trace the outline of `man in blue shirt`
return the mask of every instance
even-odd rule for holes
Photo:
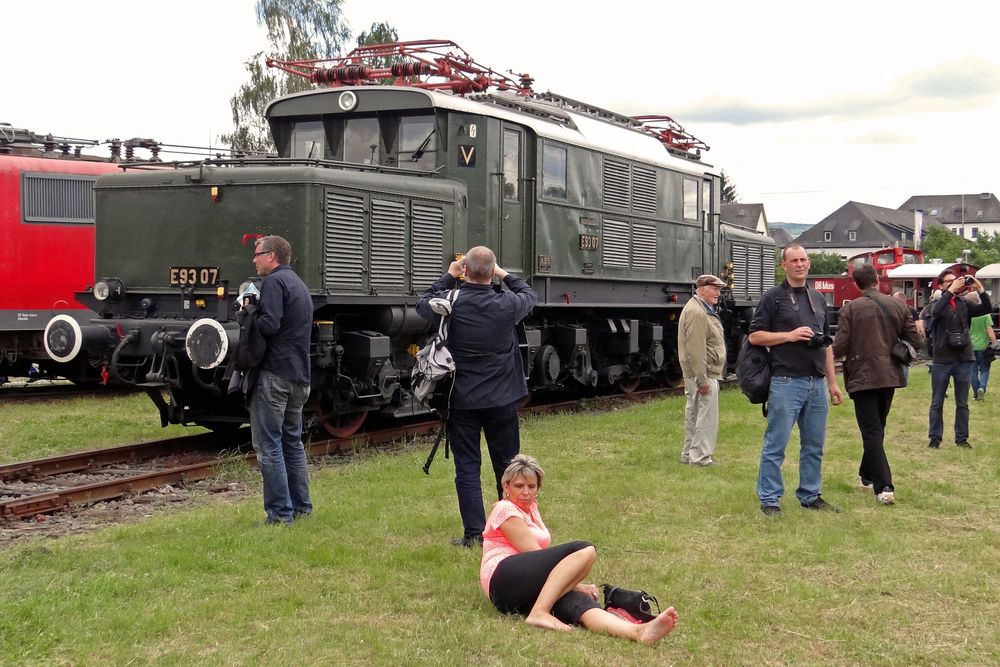
[[[253,263],[259,276],[265,277],[261,283],[257,325],[266,342],[266,350],[259,367],[259,376],[250,394],[249,406],[253,444],[263,479],[263,498],[268,524],[288,524],[299,516],[311,513],[312,509],[308,487],[308,469],[302,439],[302,409],[310,390],[310,362],[309,351],[313,312],[313,303],[307,287],[289,266],[291,255],[290,243],[280,236],[264,236],[256,242]]]
[[[464,529],[463,537],[451,540],[457,546],[469,547],[482,541],[485,519],[480,475],[481,463],[480,437],[484,433],[496,481],[498,498],[502,495],[501,478],[511,459],[519,453],[519,430],[517,405],[528,393],[515,327],[531,311],[537,300],[536,292],[523,280],[498,267],[493,251],[477,245],[462,258],[451,263],[447,272],[428,289],[417,304],[417,313],[437,326],[438,318],[429,305],[430,299],[448,294],[464,271],[465,280],[454,302],[449,322],[448,345],[456,365],[447,426],[456,469],[455,483]],[[494,289],[492,281],[495,275],[507,289]]]

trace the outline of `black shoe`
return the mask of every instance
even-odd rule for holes
[[[771,517],[776,516],[780,516],[782,511],[780,506],[776,505],[762,505],[760,509],[765,516]]]
[[[292,524],[292,520],[283,520],[269,517],[265,519],[264,525],[273,525],[288,526]]]
[[[932,438],[929,442],[928,447],[931,448],[938,449],[940,446],[940,439]]]
[[[470,548],[476,545],[481,546],[483,542],[483,539],[481,535],[474,535],[474,536],[458,538],[452,538],[450,541],[451,544],[457,547]]]
[[[956,442],[956,446],[960,448],[968,449],[972,449],[972,446],[967,442],[969,441],[962,441],[960,442]]]
[[[809,504],[801,503],[802,508],[819,511],[827,511],[835,513],[839,513],[841,512],[840,508],[828,503],[820,497],[818,497]]]

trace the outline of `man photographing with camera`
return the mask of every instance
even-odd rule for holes
[[[975,359],[969,329],[971,318],[992,312],[992,304],[982,284],[972,276],[957,276],[955,272],[949,270],[940,275],[939,280],[942,296],[934,305],[930,318],[930,331],[928,336],[932,341],[932,395],[929,413],[929,448],[939,449],[943,434],[943,405],[949,382],[953,377],[956,407],[954,428],[955,442],[958,447],[969,449],[969,412],[968,401],[973,365]],[[958,296],[968,291],[976,291],[979,295],[980,303],[976,305]]]
[[[798,423],[800,430],[799,484],[795,494],[802,507],[813,510],[840,511],[821,497],[821,471],[829,402],[839,406],[843,397],[837,384],[824,297],[805,285],[811,262],[803,246],[793,244],[782,249],[781,262],[787,280],[763,293],[750,327],[749,343],[770,348],[772,375],[767,407],[767,426],[763,441],[757,491],[764,515],[773,516],[781,514],[780,499],[784,492],[781,470],[786,448],[793,426]]]

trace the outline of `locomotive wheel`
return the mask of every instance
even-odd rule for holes
[[[349,437],[356,433],[366,420],[368,412],[362,411],[357,413],[343,414],[335,413],[327,415],[322,400],[314,400],[311,406],[314,413],[319,420],[322,427],[330,436],[337,438],[344,438]]]
[[[618,390],[627,395],[634,393],[642,380],[638,377],[633,378],[623,378],[616,383]]]

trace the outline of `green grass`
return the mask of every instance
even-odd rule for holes
[[[759,512],[754,489],[764,419],[737,392],[724,392],[717,468],[699,469],[679,464],[683,399],[668,399],[605,413],[529,418],[522,427],[522,449],[538,457],[548,473],[540,504],[556,541],[590,539],[600,547],[593,581],[646,589],[679,610],[681,622],[674,634],[652,649],[580,631],[564,634],[541,631],[496,613],[478,588],[478,551],[455,549],[446,541],[460,529],[449,461],[438,458],[428,478],[420,470],[427,447],[361,456],[349,464],[320,470],[313,479],[315,514],[287,529],[263,526],[259,499],[155,516],[141,525],[111,527],[82,537],[23,543],[0,553],[0,662],[15,664],[178,664],[574,665],[597,664],[982,665],[1000,662],[996,627],[1000,611],[999,460],[993,426],[1000,412],[992,400],[972,404],[972,451],[926,449],[927,374],[918,367],[911,387],[897,392],[887,440],[899,504],[890,508],[877,506],[871,495],[853,489],[861,449],[850,401],[831,411],[824,476],[824,497],[845,509],[841,515],[800,511],[793,497],[797,478],[796,433],[785,464],[785,516],[769,520]],[[23,422],[59,420],[83,448],[101,427],[87,421],[85,410],[62,421],[62,403]],[[117,419],[156,419],[141,403],[125,402]],[[20,406],[0,407],[3,427]],[[953,414],[953,401],[946,406],[946,428]]]

